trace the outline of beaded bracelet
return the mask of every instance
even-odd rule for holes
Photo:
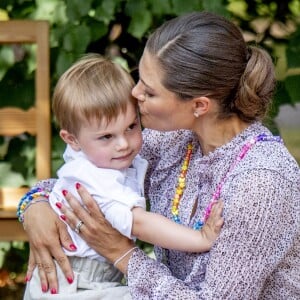
[[[30,205],[40,202],[48,202],[50,191],[41,189],[42,188],[36,188],[32,189],[23,196],[20,201],[17,208],[17,212],[16,214],[18,218],[18,219],[22,224],[24,221],[24,214],[26,210],[30,207]],[[42,197],[46,198],[47,199],[33,200],[39,198]]]

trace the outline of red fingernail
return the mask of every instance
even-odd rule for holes
[[[72,284],[73,282],[73,278],[71,277],[67,277],[67,280],[69,284]]]
[[[24,281],[26,282],[30,281],[30,277],[27,275],[26,274]]]
[[[60,210],[62,206],[63,205],[59,202],[56,202],[55,204]]]
[[[57,290],[54,288],[51,289],[51,294],[57,294]]]
[[[43,293],[47,292],[47,286],[46,285],[42,285],[42,292],[45,292]]]
[[[77,250],[77,248],[74,244],[70,244],[70,246],[69,247],[73,250]]]
[[[66,216],[64,215],[60,215],[60,218],[64,221],[66,221]]]
[[[67,190],[62,190],[63,197],[64,196],[66,196],[68,192]]]
[[[81,184],[80,183],[76,183],[76,189],[78,190],[81,186]]]

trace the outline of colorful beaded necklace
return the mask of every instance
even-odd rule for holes
[[[265,134],[261,134],[253,138],[252,138],[244,144],[240,152],[236,158],[230,166],[228,170],[221,180],[217,186],[216,191],[213,193],[212,198],[204,213],[203,219],[196,222],[193,227],[195,230],[199,230],[203,226],[205,222],[208,218],[211,212],[212,207],[217,201],[220,197],[221,191],[223,186],[229,175],[240,161],[244,158],[248,151],[258,142],[263,141],[273,141],[283,143],[283,140],[278,136],[269,136]],[[171,214],[172,212],[172,218],[174,222],[181,224],[181,221],[179,215],[179,206],[182,195],[184,190],[186,186],[186,176],[188,169],[192,153],[193,147],[192,143],[189,143],[187,147],[186,153],[176,185],[175,194],[172,201]]]
[[[186,185],[185,183],[186,179],[186,176],[191,157],[193,148],[193,146],[190,142],[187,147],[186,155],[185,156],[177,182],[176,188],[175,189],[175,193],[172,202],[172,207],[171,209],[173,221],[177,223],[181,223],[179,216],[179,209],[178,209],[181,198]]]

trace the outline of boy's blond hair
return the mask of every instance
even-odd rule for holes
[[[136,103],[135,99],[131,96],[131,91],[134,85],[134,82],[130,74],[119,65],[97,54],[87,54],[68,69],[60,78],[54,90],[52,107],[56,119],[60,127],[74,134],[78,133],[82,123],[90,122],[95,119],[100,122],[104,120],[108,122],[117,117],[120,112],[125,112],[129,101]]]

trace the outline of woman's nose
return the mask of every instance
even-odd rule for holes
[[[145,96],[140,87],[140,81],[133,87],[132,92],[132,96],[136,98],[139,101],[145,101]]]

